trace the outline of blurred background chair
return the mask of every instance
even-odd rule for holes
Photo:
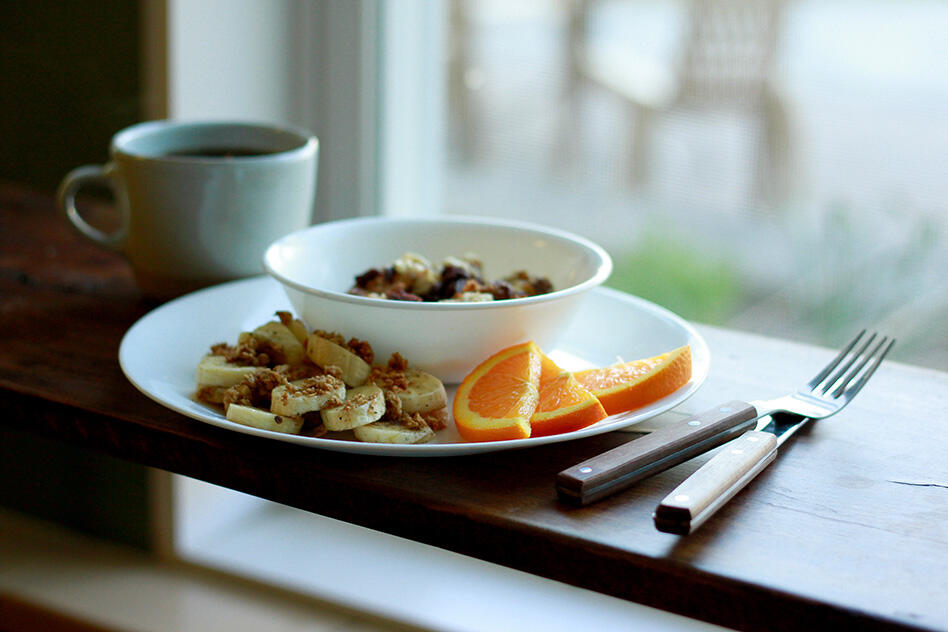
[[[673,59],[662,60],[637,55],[634,42],[595,38],[589,27],[602,0],[570,0],[568,20],[568,75],[565,83],[567,106],[575,115],[579,110],[578,102],[589,88],[604,90],[621,100],[632,136],[628,145],[629,178],[632,185],[639,187],[648,181],[655,148],[657,126],[662,116],[682,112],[704,115],[717,111],[736,113],[748,118],[756,128],[755,194],[759,198],[772,201],[781,199],[788,193],[791,143],[787,108],[775,84],[777,51],[784,0],[688,0],[684,6],[686,13]]]

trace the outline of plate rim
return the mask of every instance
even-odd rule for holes
[[[586,428],[564,434],[493,442],[426,443],[405,445],[369,443],[340,439],[317,438],[273,432],[231,422],[219,413],[189,397],[188,404],[201,406],[201,414],[155,392],[143,383],[142,376],[132,369],[131,354],[135,352],[136,339],[156,323],[196,301],[210,301],[218,294],[241,291],[259,295],[264,286],[275,292],[286,305],[276,305],[273,309],[281,309],[289,303],[278,282],[265,274],[216,285],[181,296],[153,309],[138,319],[124,334],[119,347],[118,359],[123,374],[136,389],[158,404],[194,420],[228,430],[267,439],[336,452],[380,456],[425,457],[454,456],[521,449],[575,440],[623,429],[659,415],[683,403],[701,387],[708,376],[710,365],[710,351],[705,340],[693,325],[668,309],[642,298],[608,287],[593,288],[589,293],[646,310],[679,327],[686,333],[692,348],[693,368],[691,379],[684,387],[644,408],[611,416]]]

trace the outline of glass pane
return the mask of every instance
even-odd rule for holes
[[[446,212],[516,217],[569,229],[598,241],[610,251],[617,265],[610,284],[662,304],[689,319],[834,346],[865,325],[898,337],[894,358],[948,370],[948,247],[948,73],[944,72],[944,42],[948,40],[948,4],[937,0],[573,0],[459,0],[451,4],[448,65],[449,141],[444,204]]]

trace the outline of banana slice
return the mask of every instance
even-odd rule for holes
[[[350,389],[346,394],[344,403],[338,406],[323,408],[320,413],[323,423],[327,430],[338,431],[353,429],[378,421],[385,412],[386,408],[383,390],[373,385],[365,385]]]
[[[302,345],[308,337],[309,334],[305,325],[300,319],[293,319],[287,326],[301,344]]]
[[[197,366],[196,379],[199,388],[212,386],[229,387],[239,383],[248,375],[259,371],[262,367],[250,366],[244,366],[228,362],[224,356],[209,354],[203,357]]]
[[[309,336],[306,345],[306,353],[315,364],[322,367],[335,366],[340,369],[342,379],[348,387],[356,387],[364,384],[371,370],[370,365],[357,355],[348,349],[315,333]]]
[[[231,404],[227,409],[226,418],[230,421],[265,430],[290,434],[298,434],[304,422],[300,417],[278,415],[258,408],[236,404]]]
[[[370,375],[369,380],[397,397],[400,401],[402,411],[409,414],[431,412],[445,407],[447,403],[447,397],[444,385],[438,378],[431,374],[421,370],[391,363],[386,367],[376,367]]]
[[[277,311],[276,314],[280,322],[288,328],[292,332],[299,342],[303,345],[308,336],[308,332],[304,322],[297,318],[293,318],[292,314],[288,311]]]
[[[271,392],[271,412],[278,415],[289,416],[299,416],[305,413],[318,411],[329,404],[336,404],[346,399],[346,387],[342,380],[329,375],[320,375],[277,386]]]
[[[355,428],[353,432],[357,439],[364,442],[398,444],[412,444],[425,442],[434,437],[434,433],[427,425],[420,428],[409,428],[398,423],[389,421],[377,421],[377,422]]]
[[[271,343],[279,347],[283,350],[286,357],[286,364],[295,365],[302,363],[304,356],[304,350],[301,342],[289,327],[278,321],[271,321],[254,329],[250,334]]]
[[[431,412],[445,407],[447,403],[447,397],[444,385],[438,378],[431,374],[414,368],[408,368],[405,372],[407,387],[403,390],[394,391],[401,401],[403,411],[410,414]]]

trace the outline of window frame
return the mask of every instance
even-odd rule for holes
[[[387,3],[380,0],[204,0],[198,4],[184,0],[144,0],[142,4],[142,82],[143,108],[146,118],[259,120],[305,127],[320,138],[319,176],[315,219],[322,221],[369,215],[433,215],[439,211],[445,138],[443,49],[445,26],[445,3],[414,0]]]

